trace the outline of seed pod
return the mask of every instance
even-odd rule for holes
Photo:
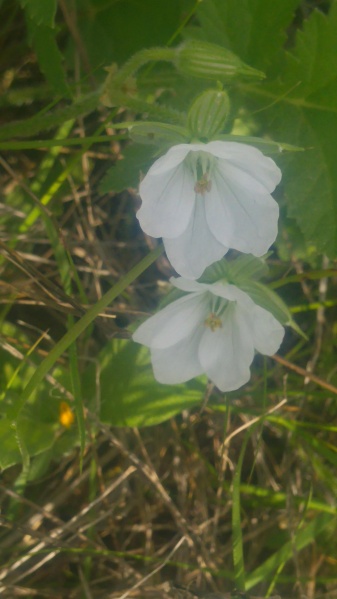
[[[261,79],[265,78],[265,74],[247,65],[231,51],[221,46],[214,44],[198,40],[189,40],[177,48],[175,64],[177,68],[182,74],[230,83],[235,80],[242,79]]]

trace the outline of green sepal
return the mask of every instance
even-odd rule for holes
[[[258,280],[268,275],[269,270],[265,260],[269,254],[266,254],[262,259],[249,254],[244,254],[233,260],[227,260],[224,258],[214,263],[205,270],[199,282],[208,283],[214,283],[221,279],[226,279],[228,282],[239,286],[239,281],[253,279]]]
[[[307,337],[293,319],[289,309],[282,299],[271,289],[265,285],[257,281],[245,279],[247,280],[242,279],[237,285],[240,289],[246,292],[256,304],[270,312],[282,325],[288,325],[302,337],[307,340]]]
[[[284,152],[301,152],[306,150],[306,148],[301,147],[262,138],[250,136],[223,134],[217,135],[217,140],[233,142],[237,142],[253,146],[260,150],[263,154],[267,155],[271,155],[280,154]]]
[[[282,325],[288,325],[301,336],[307,340],[306,336],[293,319],[290,310],[281,298],[271,289],[258,281],[268,274],[268,267],[264,260],[268,257],[267,253],[262,259],[248,254],[239,256],[236,260],[229,261],[225,258],[215,263],[206,269],[200,281],[208,284],[217,282],[222,280],[234,285],[247,293],[254,302],[256,304],[270,312]]]
[[[183,127],[176,125],[167,124],[158,122],[141,122],[137,123],[134,123],[129,129],[130,138],[137,143],[157,145],[160,146],[165,145],[169,145],[171,146],[176,144],[187,143],[190,138],[188,131]]]
[[[227,92],[223,90],[206,90],[195,99],[188,113],[187,124],[192,136],[202,140],[210,140],[224,129],[225,124],[229,115],[230,109],[230,102]]]
[[[247,79],[260,80],[266,78],[264,73],[249,66],[231,51],[221,46],[200,40],[189,40],[177,48],[175,63],[176,68],[185,75],[192,76],[229,83],[238,80]]]

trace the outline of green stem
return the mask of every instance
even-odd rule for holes
[[[125,106],[129,108],[134,112],[139,113],[146,113],[150,116],[158,120],[175,124],[186,125],[186,115],[166,106],[150,103],[138,96],[132,96],[122,93],[119,89],[111,88],[110,91],[108,87],[106,89],[106,93],[109,98],[109,106]]]
[[[233,481],[232,502],[232,527],[233,549],[234,578],[235,582],[236,590],[240,592],[245,592],[245,571],[244,566],[243,543],[242,531],[241,514],[240,487],[242,465],[248,441],[252,431],[248,431],[243,442],[238,462],[236,467]]]
[[[0,142],[0,150],[17,150],[36,149],[55,148],[53,147],[83,146],[88,143],[92,144],[97,143],[103,144],[104,143],[111,143],[111,141],[128,139],[129,137],[127,133],[121,133],[123,134],[111,135],[97,135],[80,138],[81,137],[44,140],[14,141]]]
[[[269,288],[276,289],[286,285],[292,283],[300,282],[306,280],[314,280],[321,279],[327,277],[336,277],[337,273],[337,269],[325,269],[321,270],[313,270],[309,272],[305,272],[298,274],[289,276],[278,280],[268,284]]]
[[[159,61],[174,62],[176,54],[176,49],[166,48],[154,47],[149,49],[144,49],[138,52],[129,59],[117,72],[113,79],[114,83],[117,83],[116,87],[119,87],[119,84],[123,84],[125,80],[135,74],[135,72],[145,64],[151,61]]]
[[[79,320],[73,326],[62,338],[39,366],[24,389],[20,398],[20,403],[18,407],[18,412],[22,409],[25,403],[58,359],[80,335],[109,304],[117,297],[154,262],[163,252],[163,247],[161,246],[152,251],[146,256],[133,268],[112,288]]]
[[[100,97],[102,90],[100,89],[84,96],[77,101],[63,109],[59,109],[53,112],[44,114],[39,114],[26,120],[9,123],[0,127],[0,139],[4,140],[16,137],[28,137],[36,134],[41,131],[50,129],[61,125],[66,121],[85,115],[94,111],[100,103]]]

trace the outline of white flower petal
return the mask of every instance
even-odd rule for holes
[[[208,311],[207,300],[204,295],[189,294],[173,302],[145,321],[133,334],[133,340],[149,347],[159,349],[169,348],[182,340],[192,334],[205,319]]]
[[[204,372],[199,360],[198,353],[198,348],[201,331],[197,328],[193,334],[189,336],[176,345],[166,349],[151,349],[151,359],[155,378],[159,383],[174,384],[182,383],[189,380],[194,377],[198,376]]]
[[[205,200],[203,196],[197,195],[194,210],[188,226],[181,235],[172,239],[168,239],[164,237],[163,241],[168,258],[176,271],[184,277],[195,279],[199,278],[208,266],[221,258],[229,250],[215,238],[208,226],[205,215]]]
[[[192,152],[195,146],[188,144],[180,144],[170,148],[167,153],[156,160],[150,168],[147,174],[152,176],[161,175],[166,172],[174,169],[183,162],[186,157],[191,150]]]
[[[171,284],[177,288],[183,291],[190,292],[203,293],[208,290],[209,285],[202,284],[197,281],[184,278],[185,277],[171,277],[170,280]]]
[[[261,354],[268,355],[273,355],[279,348],[282,342],[285,332],[284,328],[269,311],[266,310],[259,306],[255,305],[253,314],[250,316],[252,325],[254,346]]]
[[[212,331],[206,326],[199,347],[199,359],[205,372],[221,391],[229,391],[237,389],[246,383],[250,377],[250,366],[254,356],[254,351],[251,333],[244,322],[238,318],[237,311],[235,306],[229,306],[226,311],[223,321],[223,326],[214,331]]]
[[[255,305],[253,301],[248,294],[234,285],[232,285],[224,281],[220,281],[207,285],[203,285],[213,294],[233,302],[237,302],[240,306],[245,307],[245,309],[249,311],[253,310]]]
[[[194,181],[192,173],[183,163],[179,165],[163,174],[152,175],[150,170],[140,184],[139,192],[142,199],[142,205],[137,213],[137,217],[144,232],[153,237],[177,237],[187,228],[193,209],[195,200]],[[167,157],[165,155],[161,160]]]
[[[272,192],[279,183],[281,179],[282,175],[281,171],[272,159],[263,155],[261,151],[254,147],[243,143],[233,142],[229,142],[213,141],[206,145],[204,149],[219,158],[238,167],[241,170],[251,174],[252,177],[262,183],[268,192]]]
[[[223,163],[214,172],[212,178],[212,188],[207,197],[205,208],[207,221],[212,232],[219,242],[233,249],[258,256],[263,255],[274,241],[277,235],[277,225],[279,210],[277,204],[270,194],[266,192],[261,183],[237,168]]]

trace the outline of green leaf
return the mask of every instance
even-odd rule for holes
[[[202,33],[205,39],[213,43],[217,43],[230,49],[249,64],[260,69],[265,70],[274,62],[279,60],[282,48],[286,38],[286,30],[292,21],[295,9],[300,4],[300,0],[245,0],[238,1],[234,0],[204,0],[198,7],[197,14],[202,27]]]
[[[149,426],[165,421],[181,411],[192,407],[200,403],[205,387],[197,381],[193,381],[188,385],[163,385],[155,381],[150,363],[148,350],[133,342],[113,339],[105,348],[100,356],[101,366],[100,388],[101,420],[115,426],[130,426],[134,427]],[[94,395],[95,374],[93,369],[87,372],[83,387],[90,396]]]
[[[53,431],[54,425],[42,422],[32,418],[24,418],[20,419],[20,434],[22,437],[26,448],[30,456],[36,455],[41,453],[52,446],[54,441],[54,436]],[[22,456],[18,445],[16,429],[11,419],[3,418],[0,421],[0,445],[1,449],[0,454],[0,467],[4,469],[18,463],[22,463]]]
[[[137,188],[142,174],[145,174],[148,169],[155,150],[152,146],[132,144],[126,147],[123,151],[123,159],[119,161],[108,170],[101,182],[99,189],[100,193],[107,193],[112,191],[119,192],[131,187]]]
[[[307,151],[283,158],[283,181],[289,216],[295,218],[308,244],[315,246],[318,251],[336,258],[337,250],[337,157],[336,153],[337,123],[337,4],[333,2],[330,12],[327,16],[318,11],[313,11],[310,17],[304,24],[303,30],[298,33],[295,48],[292,53],[287,55],[281,75],[277,82],[265,86],[262,95],[265,95],[263,102],[266,108],[263,114],[264,125],[268,120],[270,134],[275,138],[307,148]],[[261,90],[254,90],[261,96]]]
[[[20,0],[20,4],[25,10],[28,17],[37,25],[43,25],[51,27],[54,27],[54,23],[55,15],[57,7],[57,0]]]
[[[62,56],[58,48],[55,37],[55,32],[51,27],[44,25],[36,25],[35,22],[28,20],[28,28],[30,32],[31,42],[35,50],[41,71],[45,76],[52,89],[57,96],[61,96],[70,97],[70,91],[66,81],[65,72],[62,63]]]
[[[246,592],[261,582],[264,583],[271,578],[278,568],[288,561],[293,559],[294,551],[298,552],[312,543],[316,541],[318,535],[328,526],[331,532],[336,528],[336,516],[324,513],[321,513],[312,519],[312,521],[295,534],[291,540],[285,544],[276,552],[251,573],[247,576],[246,583]]]
[[[78,2],[79,12],[78,27],[89,57],[89,61],[93,69],[105,67],[113,62],[122,63],[139,50],[153,46],[165,45],[178,28],[185,8],[180,0],[155,0],[123,0],[123,2],[103,2],[99,4],[96,0],[86,1],[82,0]]]

